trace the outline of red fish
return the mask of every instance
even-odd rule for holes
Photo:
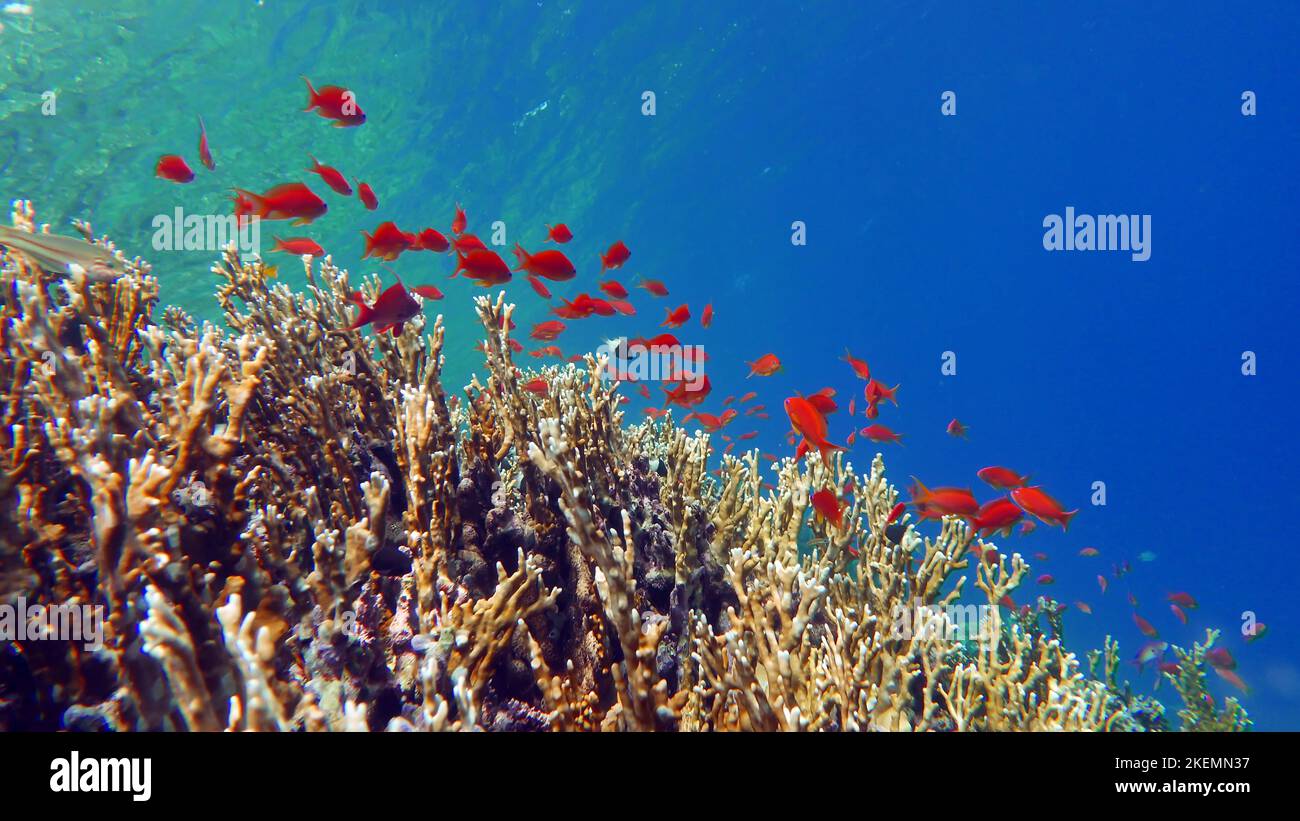
[[[1044,574],[1039,576],[1036,580],[1037,583],[1043,585],[1049,585],[1054,584],[1055,580],[1051,574]]]
[[[351,196],[354,191],[343,175],[335,168],[322,164],[313,156],[309,155],[313,164],[312,168],[308,169],[311,173],[315,173],[333,190],[343,196]]]
[[[742,441],[746,441],[751,440],[757,437],[758,433],[757,431],[752,431],[739,435],[738,440]]]
[[[1103,595],[1106,593],[1108,586],[1108,581],[1105,576],[1099,574],[1096,578],[1101,592]]]
[[[458,264],[452,276],[464,271],[466,276],[476,281],[481,287],[488,287],[509,282],[512,277],[508,266],[496,252],[485,249],[471,251],[458,257]]]
[[[391,330],[393,337],[401,334],[404,323],[420,312],[421,308],[420,303],[411,296],[411,292],[425,296],[431,293],[428,286],[418,286],[409,291],[399,279],[397,283],[382,292],[373,305],[366,305],[360,292],[353,292],[349,298],[359,306],[359,314],[348,330],[355,330],[372,323],[376,332],[380,334]]]
[[[902,514],[906,508],[906,502],[897,502],[891,510],[887,519],[887,524],[893,524]]]
[[[849,363],[857,377],[864,380],[870,380],[870,370],[867,363],[863,360],[853,357],[849,350],[846,348],[845,354],[842,360]]]
[[[519,264],[514,270],[524,270],[533,275],[555,281],[566,281],[571,279],[576,275],[576,270],[572,263],[561,251],[553,249],[544,250],[530,255],[518,242],[513,249]]]
[[[661,323],[661,327],[678,328],[685,324],[690,318],[690,312],[687,305],[683,304],[674,309],[667,312],[665,321]]]
[[[199,154],[202,164],[210,170],[215,170],[216,165],[210,150],[204,123],[201,116],[198,119],[200,127]]]
[[[1170,604],[1170,609],[1174,616],[1185,626],[1188,622],[1186,613],[1176,604]]]
[[[1083,547],[1078,553],[1079,556],[1084,557],[1094,557],[1099,555],[1098,549],[1094,547]]]
[[[870,440],[877,443],[896,443],[901,444],[902,435],[895,432],[886,426],[881,424],[873,424],[873,425],[865,427],[860,430],[860,434]]]
[[[785,410],[795,432],[803,438],[805,447],[815,447],[820,453],[824,462],[828,462],[828,454],[833,451],[841,451],[845,448],[830,443],[827,438],[827,425],[825,417],[806,399],[796,396],[785,399],[784,405]]]
[[[1174,592],[1167,595],[1167,600],[1175,604],[1188,609],[1195,609],[1199,606],[1197,602],[1190,594],[1183,592]]]
[[[813,494],[811,500],[812,506],[818,518],[829,522],[838,529],[842,527],[843,508],[840,501],[830,489],[821,489]]]
[[[358,197],[368,210],[373,210],[377,209],[379,204],[376,196],[371,186],[367,183],[357,180]]]
[[[1212,666],[1216,668],[1231,670],[1236,668],[1237,664],[1235,659],[1227,648],[1221,646],[1212,648],[1205,653],[1205,660]]]
[[[1038,486],[1017,488],[1011,491],[1012,499],[1025,510],[1046,524],[1059,524],[1064,530],[1068,530],[1068,525],[1071,518],[1078,513],[1078,509],[1071,511],[1064,511],[1061,505]]]
[[[465,231],[467,224],[467,217],[465,211],[458,202],[455,207],[455,213],[451,227],[452,233],[458,236]]]
[[[563,322],[556,320],[550,320],[534,325],[530,335],[532,338],[544,341],[554,341],[567,327]]]
[[[547,224],[548,234],[548,240],[561,244],[569,242],[574,237],[565,224],[560,223],[553,226]]]
[[[780,361],[775,354],[768,353],[753,361],[744,363],[750,366],[750,372],[746,378],[754,376],[769,376],[781,370],[782,366]]]
[[[281,184],[260,196],[242,189],[234,189],[235,193],[247,201],[252,213],[264,220],[292,219],[292,225],[308,224],[327,212],[327,205],[305,185],[299,182]]]
[[[374,257],[388,261],[394,261],[404,252],[412,247],[416,242],[415,235],[402,231],[391,221],[386,221],[378,226],[371,235],[362,231],[365,241],[365,251],[362,258]]]
[[[450,243],[442,233],[432,228],[426,228],[420,231],[411,247],[412,251],[424,250],[442,254],[450,249]]]
[[[700,320],[701,328],[708,329],[711,325],[713,320],[714,312],[712,304],[708,303],[703,310]]]
[[[967,438],[968,428],[955,418],[947,425],[946,432],[951,436],[956,437]]]
[[[864,389],[864,396],[870,408],[875,408],[881,401],[889,401],[896,406],[898,405],[896,394],[900,386],[896,384],[893,388],[889,388],[875,379],[870,379]]]
[[[997,466],[990,466],[977,471],[977,476],[991,486],[998,489],[1010,489],[1022,486],[1027,482],[1027,477],[1023,477],[1008,468]]]
[[[609,247],[607,252],[600,256],[602,263],[602,271],[616,269],[622,266],[630,257],[630,251],[621,239]]]
[[[550,345],[531,351],[529,354],[535,358],[541,358],[550,356],[562,359],[564,358],[563,354],[559,347],[554,345]]]
[[[527,280],[530,285],[539,296],[545,299],[551,299],[552,295],[548,288],[537,278],[531,274],[527,274]]]
[[[607,280],[599,284],[599,289],[611,297],[618,299],[625,299],[629,296],[627,291],[619,282],[612,280]]]
[[[456,240],[452,242],[452,248],[458,253],[466,254],[476,250],[490,250],[476,235],[470,234],[461,234]]]
[[[814,405],[823,416],[829,416],[839,409],[833,398],[835,394],[834,388],[827,387],[822,389],[808,397],[809,402]],[[755,412],[755,408],[751,408],[749,412]]]
[[[1092,611],[1091,607],[1086,602],[1082,601],[1075,601],[1074,603],[1077,609],[1086,614],[1091,615]]]
[[[680,381],[676,387],[671,389],[665,386],[664,390],[667,395],[665,405],[676,404],[682,407],[692,407],[703,402],[711,391],[711,383],[706,375],[698,385],[686,380]]]
[[[548,392],[548,384],[545,379],[541,377],[537,377],[523,384],[524,389],[536,395],[546,395]]]
[[[325,252],[318,243],[309,238],[302,237],[283,240],[278,237],[274,237],[274,245],[271,251],[291,253],[298,256],[307,255],[314,257],[324,256]]]
[[[350,90],[337,86],[325,86],[318,90],[313,87],[309,79],[303,76],[309,95],[308,105],[305,111],[315,110],[323,118],[334,120],[334,127],[352,127],[362,125],[366,119],[365,114],[356,102],[355,94]]]
[[[1150,638],[1154,638],[1158,637],[1158,632],[1153,625],[1135,612],[1131,615],[1134,622],[1142,634]]]
[[[953,515],[970,517],[978,514],[979,506],[970,490],[952,487],[929,489],[913,476],[914,483],[911,490],[912,504],[924,518],[939,518],[945,515]]]
[[[155,168],[156,177],[183,184],[191,182],[194,178],[194,173],[183,158],[177,155],[164,155],[159,158]]]
[[[641,278],[638,282],[638,287],[640,287],[657,297],[664,297],[668,296],[668,289],[661,281]]]
[[[1239,675],[1232,671],[1224,668],[1214,667],[1214,672],[1227,682],[1240,691],[1249,695],[1250,689]]]
[[[1013,527],[1023,516],[1023,512],[1009,498],[1003,497],[988,502],[981,506],[972,522],[972,526],[984,537],[1001,530],[1004,536],[1009,536]]]
[[[757,394],[754,390],[749,392],[747,392],[740,397],[738,401],[741,405],[749,402],[756,398]]]

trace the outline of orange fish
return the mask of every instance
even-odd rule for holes
[[[843,451],[843,447],[832,444],[827,439],[827,426],[825,417],[807,400],[801,397],[796,396],[785,399],[784,406],[788,417],[795,432],[804,438],[802,447],[814,447],[818,449],[824,462],[828,462],[828,454],[832,451]]]
[[[1135,612],[1131,615],[1134,622],[1142,634],[1150,638],[1154,638],[1158,637],[1158,632],[1153,625]]]
[[[990,466],[977,471],[977,476],[991,486],[998,489],[1009,489],[1022,486],[1026,483],[1028,477],[1023,477],[1008,468],[996,466]]]
[[[687,305],[683,304],[674,309],[667,312],[665,321],[661,323],[661,327],[678,328],[685,324],[690,318],[690,312]]]
[[[1017,488],[1011,491],[1012,499],[1029,513],[1045,523],[1050,524],[1059,524],[1064,530],[1068,530],[1068,525],[1071,518],[1078,513],[1078,509],[1071,511],[1064,511],[1061,505],[1038,486]]]
[[[882,443],[896,443],[901,444],[901,434],[896,433],[884,425],[880,424],[874,424],[861,429],[860,434],[873,442]]]
[[[576,275],[576,270],[572,263],[561,251],[553,249],[544,250],[530,255],[520,244],[516,243],[514,253],[519,264],[514,270],[524,270],[533,275],[555,281],[566,281],[571,279]]]
[[[527,280],[530,285],[538,295],[545,299],[551,299],[552,295],[548,288],[537,278],[531,274],[527,274]]]
[[[558,320],[550,320],[534,325],[530,335],[532,338],[544,341],[553,341],[568,327],[562,322]]]
[[[626,289],[619,283],[613,280],[609,280],[599,283],[599,289],[609,296],[618,299],[626,299],[629,295]]]
[[[463,271],[467,277],[474,280],[482,287],[487,287],[508,282],[512,279],[509,267],[496,252],[486,249],[478,249],[458,256],[458,265],[453,272],[453,276]]]
[[[1037,583],[1043,585],[1049,585],[1054,584],[1055,580],[1051,574],[1044,574],[1039,576],[1036,580]]]
[[[661,281],[641,278],[638,282],[638,287],[640,287],[657,297],[664,297],[668,296],[668,289]]]
[[[283,240],[278,237],[273,237],[274,241],[272,252],[284,252],[293,254],[298,256],[307,255],[314,257],[324,256],[324,251],[319,244],[309,238],[302,237]]]
[[[569,242],[574,237],[565,224],[560,223],[553,226],[547,224],[548,234],[548,240],[561,244]]]
[[[458,202],[455,207],[455,213],[451,227],[452,233],[458,236],[465,231],[467,224],[467,217],[464,210]]]
[[[548,391],[548,384],[545,379],[541,377],[537,377],[527,382],[523,385],[524,389],[537,395],[546,395]]]
[[[978,514],[979,506],[970,490],[952,487],[943,487],[930,490],[917,479],[913,477],[913,486],[911,490],[912,504],[922,516],[929,518],[938,518],[944,515],[953,515],[970,517]]]
[[[714,312],[712,304],[708,303],[703,310],[700,320],[701,327],[707,329],[711,326],[713,320]]]
[[[758,433],[757,431],[751,431],[740,435],[738,438],[741,441],[745,441],[753,439],[757,437]]]
[[[1078,553],[1079,556],[1084,557],[1094,557],[1099,555],[1098,549],[1094,547],[1083,547]]]
[[[951,436],[956,437],[967,438],[968,428],[961,423],[955,418],[947,425],[946,432]]]
[[[234,189],[235,193],[246,202],[251,213],[265,220],[291,219],[293,225],[308,224],[327,212],[327,205],[305,185],[299,182],[282,184],[261,195],[257,195],[242,189]]]
[[[424,250],[442,254],[450,249],[450,244],[447,238],[440,232],[432,228],[424,228],[417,236],[410,250]]]
[[[740,397],[738,401],[740,404],[744,404],[756,398],[757,392],[751,391],[747,392]]]
[[[1082,601],[1075,601],[1074,603],[1076,608],[1085,614],[1091,615],[1092,611],[1091,607],[1086,602]]]
[[[769,376],[781,370],[782,366],[780,361],[775,354],[768,353],[754,361],[744,363],[750,366],[750,372],[746,378],[754,376]]]
[[[335,120],[334,127],[354,127],[363,124],[367,118],[356,102],[355,94],[350,90],[337,86],[324,86],[319,91],[314,88],[309,79],[303,76],[309,95],[308,105],[305,111],[315,110],[323,118]]]
[[[821,519],[829,522],[838,529],[842,527],[843,508],[840,501],[830,489],[821,489],[813,494],[811,500],[816,516]]]
[[[889,401],[896,406],[898,405],[896,394],[900,386],[896,384],[893,388],[889,388],[875,379],[870,379],[864,389],[864,396],[869,405],[873,407],[878,405],[882,401]]]
[[[610,247],[606,253],[600,256],[602,264],[602,271],[616,269],[622,266],[630,257],[630,251],[622,240],[616,242]]]
[[[191,182],[195,177],[194,173],[183,158],[177,155],[164,155],[159,158],[155,168],[156,177],[183,184]]]
[[[199,154],[202,164],[210,170],[215,170],[215,162],[211,153],[204,123],[201,116],[197,118],[200,126]]]
[[[353,192],[352,187],[337,169],[320,163],[314,156],[308,155],[313,164],[309,171],[318,175],[334,191],[344,196],[351,196]]]
[[[367,183],[357,180],[358,197],[368,210],[373,210],[377,209],[379,204],[376,196],[371,186]]]
[[[849,350],[846,348],[844,357],[841,359],[850,364],[855,374],[861,379],[866,380],[870,380],[870,370],[867,363],[863,360],[853,357]]]
[[[365,241],[365,250],[362,259],[373,257],[389,261],[394,261],[404,252],[412,247],[416,241],[415,235],[402,231],[391,221],[386,221],[378,226],[371,235],[362,230]]]

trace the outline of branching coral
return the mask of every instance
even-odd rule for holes
[[[778,461],[765,478],[757,453],[724,457],[710,476],[711,441],[665,421],[627,425],[600,357],[522,374],[510,349],[511,307],[502,296],[474,303],[485,330],[485,377],[450,397],[441,384],[443,325],[416,316],[397,337],[348,330],[350,277],[328,260],[305,265],[306,293],[274,283],[266,266],[230,250],[213,266],[225,327],[198,323],[174,308],[154,319],[159,287],[142,262],[125,263],[116,281],[54,277],[14,252],[4,257],[4,453],[0,487],[8,517],[0,543],[0,592],[49,603],[102,603],[111,615],[103,651],[46,641],[2,660],[30,683],[0,711],[0,726],[54,728],[85,714],[117,729],[270,730],[422,729],[689,730],[1090,730],[1123,727],[1127,708],[1032,618],[1001,607],[1029,570],[1020,555],[1003,556],[953,517],[927,537],[908,519],[889,521],[898,496],[878,455],[863,476],[845,458]],[[829,487],[848,504],[840,525],[810,515],[810,494]],[[983,604],[963,603],[964,582],[972,573]],[[21,203],[14,224],[33,230],[31,208]],[[360,285],[373,299],[380,287],[374,278]]]

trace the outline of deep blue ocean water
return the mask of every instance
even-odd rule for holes
[[[1115,634],[1127,659],[1144,640],[1131,620],[1130,591],[1166,641],[1185,646],[1218,627],[1252,693],[1241,697],[1259,729],[1300,729],[1300,619],[1293,604],[1299,577],[1288,517],[1300,509],[1300,459],[1296,443],[1297,171],[1300,14],[1294,4],[738,3],[144,2],[32,2],[32,15],[0,14],[0,194],[31,199],[56,227],[81,216],[155,264],[165,300],[217,320],[208,253],[152,252],[150,219],[179,205],[194,212],[226,213],[231,185],[258,190],[306,176],[308,151],[375,186],[383,206],[375,213],[326,192],[331,213],[305,230],[355,274],[380,270],[362,262],[360,232],[383,220],[446,229],[458,200],[481,236],[502,219],[510,239],[540,248],[546,222],[567,222],[580,277],[555,293],[595,292],[596,252],[623,238],[634,253],[619,279],[662,278],[672,295],[661,301],[637,292],[638,319],[578,321],[557,343],[575,353],[617,334],[652,335],[665,307],[715,305],[714,327],[686,326],[682,341],[706,345],[715,414],[723,396],[756,389],[773,414],[767,422],[741,418],[728,432],[758,429],[761,450],[787,454],[781,397],[833,385],[843,405],[862,388],[839,357],[847,346],[900,394],[879,420],[904,434],[905,446],[883,446],[892,482],[972,486],[982,500],[995,495],[975,478],[976,469],[998,463],[1026,472],[1079,514],[1066,534],[1054,527],[1000,541],[1005,549],[1051,556],[1032,565],[1058,581],[1041,591],[1094,609],[1066,614],[1066,644],[1080,654]],[[1122,252],[1045,252],[1042,219],[1070,207],[1081,213],[1151,215],[1151,259],[1138,263]],[[449,387],[481,369],[467,281],[445,282],[452,263],[424,253],[394,263],[407,282],[434,281],[446,291]],[[355,89],[369,121],[358,129],[335,129],[305,113],[302,76]],[[183,187],[152,178],[161,153],[185,153],[199,178]],[[520,278],[509,286],[523,328],[546,317],[545,307]],[[744,362],[772,351],[785,363],[779,375],[746,381]],[[218,170],[198,167],[195,116],[204,116]],[[1185,590],[1201,602],[1184,627],[1163,598]],[[1269,625],[1269,636],[1248,646],[1237,632],[1247,610]],[[1127,559],[1134,569],[1101,596],[1094,576]],[[877,447],[859,441],[851,458],[865,472]],[[831,418],[831,438],[842,443],[850,428],[843,412]],[[58,115],[41,116],[41,92],[57,90]],[[944,435],[953,416],[970,427],[969,441]],[[1258,115],[1242,116],[1242,92],[1255,92]],[[807,224],[807,245],[791,245],[792,222]],[[1258,375],[1241,374],[1243,351],[1256,353]],[[957,375],[940,374],[944,351],[957,354]],[[656,93],[656,116],[642,116],[642,93]],[[941,114],[943,92],[956,93],[956,116]],[[1097,481],[1106,483],[1106,505],[1089,504]],[[1178,700],[1166,683],[1158,693],[1173,710]],[[288,257],[281,277],[302,283]],[[1147,692],[1155,679],[1126,671]]]

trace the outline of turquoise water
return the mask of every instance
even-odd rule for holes
[[[881,413],[907,445],[885,447],[892,481],[980,486],[974,471],[998,463],[1030,473],[1079,514],[1067,535],[1047,528],[1005,542],[1058,580],[1047,592],[1066,602],[1088,601],[1095,615],[1068,614],[1067,643],[1079,653],[1116,634],[1128,658],[1144,640],[1132,622],[1129,591],[1166,640],[1185,646],[1218,626],[1253,692],[1242,698],[1259,728],[1300,728],[1300,623],[1292,604],[1297,569],[1288,523],[1300,485],[1294,422],[1296,273],[1297,11],[1288,3],[1190,9],[1180,4],[1060,6],[885,3],[625,3],[35,2],[30,16],[0,16],[0,193],[35,200],[40,218],[61,227],[78,216],[154,264],[166,301],[216,320],[210,252],[153,252],[151,220],[179,206],[193,213],[229,213],[229,191],[304,179],[330,203],[326,218],[283,234],[312,236],[355,274],[381,270],[361,261],[361,233],[382,221],[446,230],[458,200],[481,237],[500,219],[509,242],[540,249],[546,223],[567,222],[580,277],[555,293],[595,292],[595,254],[622,238],[634,252],[620,279],[663,278],[673,293],[663,302],[636,296],[639,319],[578,321],[558,342],[570,354],[619,333],[651,336],[665,306],[714,304],[718,318],[708,332],[691,322],[682,339],[707,346],[715,399],[757,388],[773,417],[730,430],[758,430],[761,450],[786,453],[781,397],[834,385],[844,403],[862,388],[838,357],[847,345],[900,393],[901,407]],[[1045,253],[1042,218],[1065,210],[1152,215],[1152,259],[1139,263],[1120,253]],[[481,370],[468,281],[446,282],[450,259],[409,253],[393,265],[408,283],[434,282],[446,291],[449,387]],[[304,108],[302,76],[355,89],[369,120],[360,128],[336,129]],[[380,211],[331,194],[306,173],[309,153],[376,188]],[[153,165],[163,153],[184,153],[198,177],[184,187],[153,178]],[[523,327],[547,317],[546,306],[519,280],[508,287]],[[1186,590],[1202,602],[1185,628],[1167,611],[1165,593]],[[786,363],[780,375],[746,381],[744,362],[773,351]],[[1246,610],[1270,625],[1270,636],[1249,646],[1234,634]],[[218,170],[198,167],[196,116],[204,117]],[[1127,559],[1135,569],[1100,596],[1094,576]],[[971,428],[969,442],[942,433],[954,415]],[[1255,91],[1259,116],[1242,117],[1240,94]],[[956,91],[957,116],[940,115],[940,93]],[[1241,353],[1258,354],[1258,376],[1240,374]],[[790,244],[792,221],[808,224],[808,245]],[[831,420],[831,438],[842,442],[850,428],[842,413]],[[852,458],[862,471],[877,448],[859,443]],[[957,376],[940,374],[942,352],[957,353]],[[296,261],[285,255],[280,277],[300,285]],[[1095,481],[1106,482],[1107,505],[1089,504]],[[56,92],[57,114],[41,114],[44,91]],[[642,116],[644,91],[656,93],[656,116]],[[1096,560],[1075,555],[1086,544],[1102,551]]]

